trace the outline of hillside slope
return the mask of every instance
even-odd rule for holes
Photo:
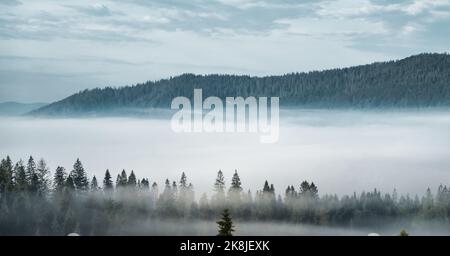
[[[126,108],[169,108],[172,99],[177,96],[184,96],[192,98],[193,88],[202,88],[204,99],[208,96],[217,96],[221,98],[229,96],[280,96],[280,105],[287,107],[306,107],[329,108],[339,107],[350,108],[405,107],[421,107],[450,106],[450,54],[420,54],[400,60],[376,63],[346,68],[304,73],[295,73],[278,76],[255,77],[232,75],[202,75],[186,74],[168,79],[157,80],[131,86],[116,88],[109,87],[82,91],[57,102],[52,103],[30,113],[36,115],[61,115],[68,114],[101,113]]]

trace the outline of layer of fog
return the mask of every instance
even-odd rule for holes
[[[258,134],[216,133],[173,133],[169,119],[120,118],[56,119],[0,118],[0,146],[1,158],[9,154],[15,162],[20,158],[27,159],[29,155],[45,158],[53,171],[60,164],[69,170],[78,156],[91,176],[95,175],[102,180],[106,168],[110,169],[114,178],[121,169],[134,170],[138,178],[147,177],[161,185],[165,179],[178,180],[182,171],[186,172],[189,181],[194,184],[198,199],[200,192],[210,192],[218,169],[222,169],[229,185],[232,173],[237,169],[241,177],[244,189],[261,189],[266,178],[275,185],[276,193],[283,193],[287,185],[298,186],[303,179],[313,181],[318,185],[320,194],[329,193],[346,194],[377,188],[389,193],[395,188],[402,194],[422,194],[428,186],[435,190],[439,184],[450,184],[450,110],[372,112],[360,111],[293,110],[282,111],[279,143],[261,145]]]
[[[326,236],[330,235],[335,236],[364,236],[372,233],[376,233],[382,236],[398,236],[400,231],[406,228],[409,235],[450,235],[450,230],[445,226],[425,222],[407,226],[397,225],[381,227],[367,228],[347,228],[307,225],[277,222],[235,222],[235,235],[248,236],[263,236],[267,235],[278,236]],[[217,223],[210,221],[174,220],[166,221],[154,220],[141,222],[135,225],[129,225],[126,230],[119,230],[124,235],[185,235],[189,236],[202,235],[213,236],[217,234]]]

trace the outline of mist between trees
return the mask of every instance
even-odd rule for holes
[[[366,227],[395,224],[406,226],[425,221],[442,225],[449,225],[450,209],[450,189],[441,185],[434,195],[429,188],[422,197],[397,194],[395,190],[389,194],[383,194],[377,190],[339,197],[335,195],[320,195],[318,187],[312,182],[305,181],[289,186],[283,190],[276,191],[274,185],[266,181],[261,189],[253,193],[249,190],[244,192],[237,170],[232,176],[230,183],[227,187],[222,171],[218,171],[216,178],[211,177],[214,188],[210,197],[203,193],[196,201],[194,185],[189,183],[184,171],[178,181],[165,180],[161,185],[146,178],[139,179],[132,170],[128,175],[124,169],[114,180],[108,169],[100,182],[95,175],[89,182],[87,172],[78,158],[74,164],[72,170],[68,171],[62,167],[57,167],[53,175],[42,158],[36,162],[31,156],[26,164],[21,160],[14,164],[8,156],[0,163],[0,235],[63,235],[74,232],[84,235],[110,235],[129,234],[130,228],[145,222],[149,223],[160,220],[216,221],[225,207],[229,209],[233,219],[240,222],[265,221],[273,221],[345,228]],[[265,235],[270,235],[270,231],[265,231]]]

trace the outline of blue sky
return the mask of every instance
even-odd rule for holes
[[[450,0],[338,0],[334,1],[308,0],[304,1],[282,0],[128,0],[93,1],[0,0],[0,101],[45,102],[54,101],[86,88],[129,85],[150,80],[156,80],[189,72],[201,74],[218,73],[249,74],[258,76],[303,71],[318,70],[355,65],[400,58],[423,52],[450,52]]]

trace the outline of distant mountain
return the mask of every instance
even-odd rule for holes
[[[172,99],[177,96],[184,96],[192,98],[194,88],[202,88],[204,98],[211,96],[217,96],[223,99],[228,96],[280,96],[280,105],[286,107],[341,108],[420,107],[450,106],[450,54],[420,54],[396,61],[382,62],[346,68],[300,73],[295,73],[278,76],[255,77],[240,75],[201,75],[187,74],[157,81],[150,81],[140,84],[118,88],[107,87],[102,89],[85,90],[31,112],[35,115],[71,115],[92,113],[97,114],[106,113],[121,109],[150,108],[169,108]]]
[[[16,116],[25,114],[31,111],[42,107],[46,105],[46,103],[28,103],[8,102],[2,102],[4,103],[0,103],[0,116]]]

